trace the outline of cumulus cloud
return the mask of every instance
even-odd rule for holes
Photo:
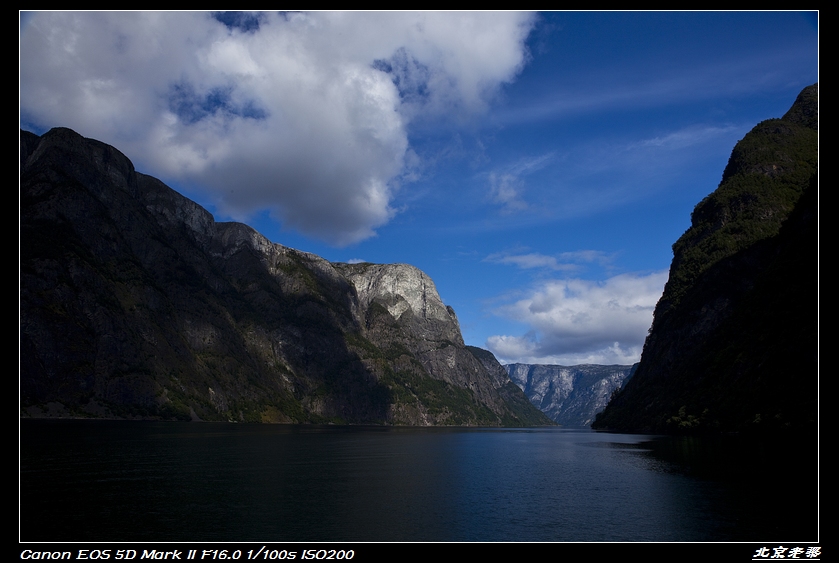
[[[144,171],[206,189],[221,213],[242,220],[265,208],[285,226],[341,246],[368,238],[394,215],[393,196],[413,157],[407,131],[412,121],[426,117],[468,116],[484,111],[500,85],[513,79],[526,60],[524,42],[534,23],[533,15],[512,13],[418,13],[396,12],[215,14],[196,12],[43,12],[26,19],[20,33],[21,122],[41,127],[65,126],[112,144],[149,169]]]
[[[622,274],[603,281],[590,281],[578,279],[553,280],[540,283],[525,297],[497,308],[495,314],[526,324],[532,329],[522,336],[498,335],[488,338],[486,345],[501,361],[510,362],[573,365],[585,363],[608,364],[630,364],[638,361],[652,318],[653,309],[661,295],[668,273],[663,271],[645,275]]]

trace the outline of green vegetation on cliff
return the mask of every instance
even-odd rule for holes
[[[759,241],[776,235],[816,173],[818,164],[818,133],[811,119],[801,116],[810,116],[817,105],[817,85],[804,89],[785,118],[765,120],[751,130],[734,148],[718,188],[697,205],[691,216],[691,226],[673,246],[674,257],[667,286],[661,302],[655,312],[656,320],[670,312],[697,281],[701,274],[718,262],[747,248]]]
[[[151,177],[135,172],[131,161],[114,148],[59,127],[39,137],[21,130],[21,214],[20,379],[21,415],[292,423],[521,426],[542,415],[521,395],[512,398],[465,347],[454,312],[442,303],[430,278],[409,265],[343,265],[273,243],[243,223],[216,223],[207,211]]]
[[[672,432],[789,430],[815,427],[817,412],[818,360],[818,181],[817,84],[805,89],[785,117],[761,122],[735,146],[718,189],[695,207],[690,228],[675,244],[669,279],[658,305],[637,373],[595,420],[594,428],[629,431]]]

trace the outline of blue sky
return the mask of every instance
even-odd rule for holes
[[[816,12],[720,12],[372,13],[41,12],[20,14],[20,124],[37,134],[61,125],[118,147],[142,173],[152,174],[212,211],[217,220],[240,220],[275,242],[340,261],[414,264],[432,277],[443,300],[457,312],[466,343],[491,349],[502,362],[627,364],[637,361],[672,259],[671,245],[688,228],[693,207],[717,186],[734,144],[760,120],[783,116],[801,89],[818,81],[818,17]]]

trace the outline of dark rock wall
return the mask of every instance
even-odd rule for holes
[[[693,213],[691,227],[675,244],[669,280],[656,310],[637,373],[596,420],[595,428],[648,432],[773,431],[816,427],[818,395],[818,92],[815,84],[805,89],[785,117],[761,122],[735,146],[718,189],[698,204]]]
[[[263,422],[332,422],[336,423],[518,425],[530,423],[518,405],[511,409],[482,364],[465,348],[453,310],[443,305],[430,279],[417,269],[406,265],[333,265],[317,256],[275,244],[244,224],[215,222],[207,211],[150,176],[136,173],[131,162],[116,149],[65,129],[53,129],[41,137],[21,131],[21,298],[21,416],[86,416]],[[385,287],[381,276],[401,278],[403,283]]]

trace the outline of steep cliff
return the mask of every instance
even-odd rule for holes
[[[528,425],[553,425],[557,424],[549,416],[538,409],[538,405],[534,404],[519,385],[513,381],[507,371],[506,366],[502,366],[490,351],[472,346],[466,347],[483,365],[492,378],[493,385],[518,418]]]
[[[669,280],[654,313],[654,320],[635,376],[598,417],[593,427],[637,431],[673,432],[688,431],[751,431],[808,428],[815,426],[817,414],[818,357],[818,90],[816,84],[804,89],[784,118],[762,121],[735,146],[719,187],[695,207],[691,226],[675,244]]]
[[[635,371],[637,365],[579,365],[573,366],[522,364],[509,364],[504,366],[511,379],[525,394],[531,402],[555,422],[565,427],[587,427],[591,425],[597,413],[603,410],[616,390],[622,387]]]
[[[210,213],[154,178],[135,172],[132,163],[114,148],[59,127],[40,137],[21,130],[21,214],[20,379],[22,416],[88,416],[236,421],[413,424],[521,425],[540,413],[509,406],[495,379],[464,346],[455,314],[442,303],[431,279],[410,265],[334,264],[314,255],[275,244],[244,224],[215,222]]]

